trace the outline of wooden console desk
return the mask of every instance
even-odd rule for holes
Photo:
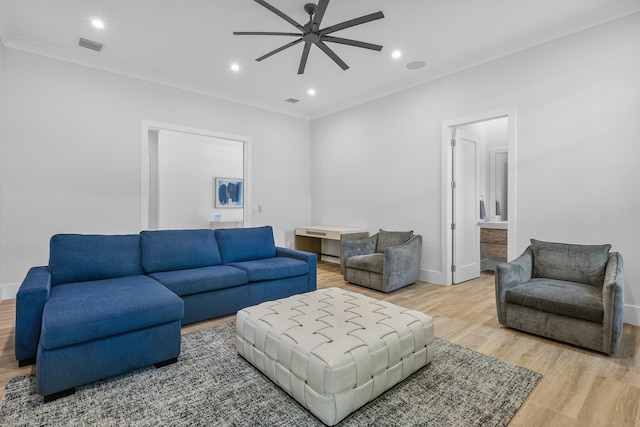
[[[217,222],[215,221],[211,221],[210,224],[210,228],[212,229],[229,228],[243,228],[243,221],[221,221]]]
[[[295,248],[299,250],[316,253],[319,259],[341,263],[342,242],[348,240],[355,240],[369,237],[368,231],[363,229],[358,228],[327,226],[306,226],[302,227],[296,227],[295,232]],[[331,253],[323,253],[323,240],[326,248],[327,243],[333,242],[339,246],[339,251]]]

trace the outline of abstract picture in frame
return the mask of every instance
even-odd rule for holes
[[[215,208],[243,208],[243,180],[234,178],[223,178],[215,177]]]

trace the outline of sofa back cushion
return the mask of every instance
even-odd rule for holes
[[[273,231],[271,226],[262,226],[264,227],[221,229],[216,229],[215,234],[220,250],[223,264],[253,260],[271,258],[276,256],[276,248],[273,235]]]
[[[220,253],[213,230],[207,229],[195,229],[191,230],[169,230],[141,231],[142,265],[145,273],[150,273],[181,270],[219,265],[221,261]]]
[[[611,245],[584,245],[544,242],[531,239],[534,257],[532,277],[537,278],[544,278],[576,282],[599,287],[603,286],[605,272],[608,259],[608,253]]]
[[[51,273],[51,286],[66,283],[107,279],[143,274],[141,264],[140,235],[93,235],[71,234],[56,234],[50,240],[50,246],[49,269]]]
[[[376,252],[381,253],[385,253],[386,248],[399,245],[404,243],[408,241],[413,235],[413,231],[387,231],[380,229],[378,235],[377,243]]]

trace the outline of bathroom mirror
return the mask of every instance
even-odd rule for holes
[[[491,180],[491,193],[488,209],[489,218],[498,221],[508,221],[508,148],[505,147],[491,149],[491,162],[490,166]]]

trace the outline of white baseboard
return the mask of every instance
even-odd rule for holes
[[[623,318],[624,323],[627,323],[635,325],[640,326],[640,307],[627,304],[625,304],[624,309],[624,320]]]
[[[443,283],[442,272],[430,270],[422,269],[421,268],[419,276],[419,280],[435,284],[441,284]]]
[[[14,299],[15,299],[20,286],[20,283],[12,283],[10,284],[6,284],[0,285],[0,294],[1,300]]]

